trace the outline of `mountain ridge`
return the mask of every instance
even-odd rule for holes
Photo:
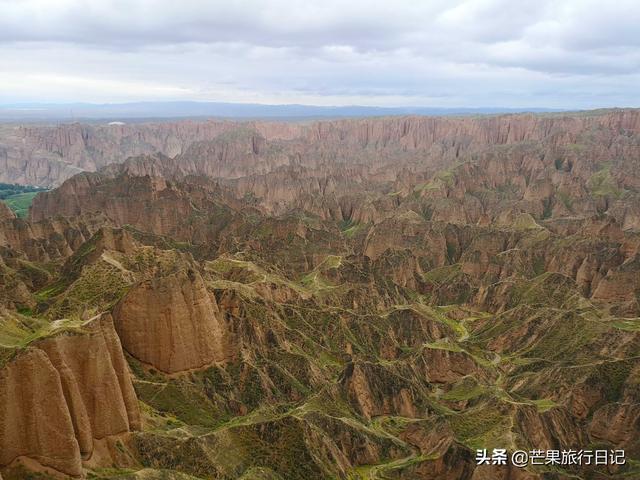
[[[150,101],[146,102],[108,103],[30,103],[0,104],[0,121],[91,120],[140,120],[146,118],[168,119],[186,117],[259,118],[273,118],[306,119],[317,117],[354,117],[392,115],[447,115],[531,112],[556,112],[560,109],[480,107],[476,108],[452,107],[385,107],[350,105],[346,106],[326,106],[295,104],[270,104],[193,101]]]

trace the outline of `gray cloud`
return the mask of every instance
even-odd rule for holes
[[[291,0],[254,1],[66,0],[0,0],[0,102],[41,101],[114,101],[179,99],[281,103],[460,106],[487,106],[585,108],[614,105],[625,106],[640,105],[636,86],[640,77],[640,11],[635,0],[621,0],[606,3],[587,0],[528,0],[390,1],[370,0],[303,2]]]

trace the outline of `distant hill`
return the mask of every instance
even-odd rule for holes
[[[520,108],[445,108],[423,107],[395,107],[391,108],[364,106],[316,106],[292,104],[278,105],[209,102],[176,101],[172,102],[145,102],[100,104],[84,103],[27,103],[0,105],[0,121],[93,120],[132,120],[172,118],[197,118],[208,117],[231,118],[268,118],[289,119],[402,115],[414,114],[419,115],[447,115],[531,112],[548,112],[557,110],[538,108],[534,109]]]

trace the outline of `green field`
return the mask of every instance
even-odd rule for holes
[[[10,196],[4,199],[4,201],[11,209],[17,216],[23,218],[27,216],[29,208],[31,204],[33,199],[37,194],[39,192],[29,192],[25,193],[22,193]]]
[[[4,201],[15,213],[19,217],[26,217],[33,199],[38,192],[46,191],[46,188],[36,186],[1,183],[0,184],[0,201]]]

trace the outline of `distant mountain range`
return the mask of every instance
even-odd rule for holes
[[[383,107],[361,106],[318,106],[291,104],[281,105],[181,101],[171,102],[144,102],[99,104],[87,103],[24,103],[0,105],[0,121],[37,121],[60,120],[68,121],[115,120],[126,120],[130,121],[169,118],[197,118],[208,117],[231,118],[273,118],[284,119],[352,117],[399,115],[442,115],[483,114],[529,112],[550,112],[558,110],[539,108],[445,108],[423,107]]]

